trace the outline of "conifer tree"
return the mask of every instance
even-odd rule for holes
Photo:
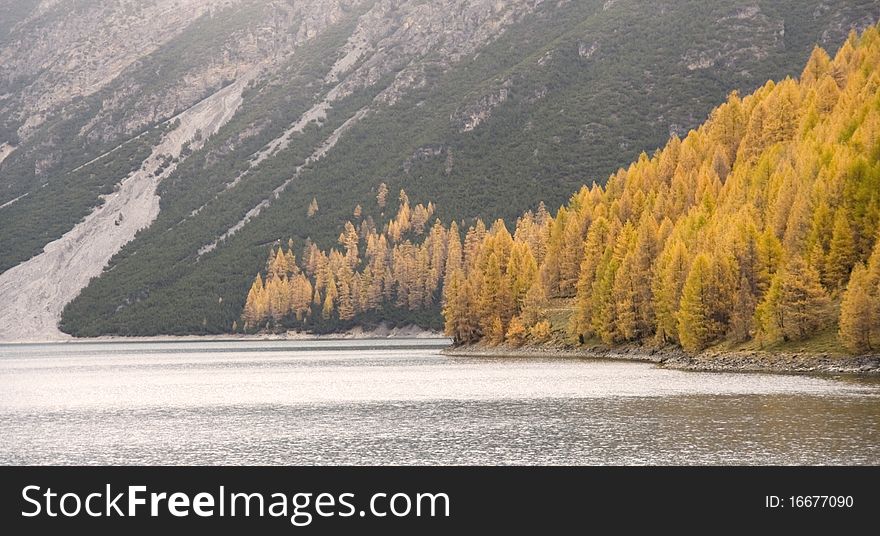
[[[759,237],[758,246],[758,259],[756,279],[759,297],[762,296],[769,288],[774,277],[782,263],[784,252],[781,242],[778,239],[768,227]]]
[[[730,322],[730,334],[733,341],[738,342],[744,342],[748,340],[752,337],[754,330],[754,317],[757,306],[757,301],[752,289],[752,285],[747,276],[743,273],[737,286],[732,306]]]
[[[560,295],[560,279],[561,275],[560,258],[560,253],[564,244],[565,230],[569,217],[566,207],[561,207],[557,213],[556,217],[550,223],[548,234],[547,251],[544,264],[541,269],[541,274],[544,286],[551,297]]]
[[[493,328],[493,324],[496,317],[500,320],[501,316],[502,288],[502,275],[498,256],[493,252],[489,256],[480,291],[477,307],[482,324],[483,332],[490,333]]]
[[[716,323],[713,317],[713,301],[711,262],[707,254],[700,254],[694,259],[683,288],[680,309],[678,314],[679,324],[679,339],[684,349],[691,352],[701,351],[717,338],[721,331],[721,327]]]
[[[522,310],[526,295],[538,279],[538,268],[534,257],[527,243],[517,242],[513,246],[508,263],[507,273],[510,280],[510,291],[514,309],[518,313]]]
[[[245,329],[254,329],[265,320],[267,306],[265,305],[264,288],[262,276],[258,274],[255,278],[247,296],[246,302],[243,314],[243,318]]]
[[[307,277],[299,273],[290,283],[291,294],[290,298],[291,308],[295,315],[297,321],[302,322],[310,310],[313,291],[312,286]]]
[[[876,317],[877,288],[870,288],[868,271],[864,265],[860,263],[854,268],[841,304],[839,336],[844,345],[853,353],[865,353],[874,350],[879,341],[874,340],[880,326],[880,322]]]
[[[355,317],[355,299],[352,292],[352,286],[353,278],[349,277],[340,278],[339,288],[338,311],[338,316],[341,321],[348,321]]]
[[[505,331],[502,319],[499,315],[495,315],[489,318],[491,319],[486,323],[487,327],[485,333],[486,338],[490,344],[495,345],[501,344],[504,341]]]
[[[268,294],[269,313],[277,326],[290,311],[290,291],[285,277],[275,277],[268,280],[264,291]],[[280,255],[275,258],[284,258]]]
[[[560,296],[570,297],[576,295],[580,268],[584,250],[584,242],[586,233],[589,226],[589,216],[574,212],[564,228],[562,235],[562,241],[559,247],[559,263],[558,267],[559,291]]]
[[[609,247],[598,264],[595,277],[591,291],[591,330],[607,344],[612,344],[618,341],[618,333],[616,327],[616,309],[613,299],[614,282],[620,262],[615,256],[613,248]]]
[[[821,284],[818,272],[798,256],[793,256],[776,275],[758,311],[762,331],[765,336],[771,340],[780,338],[786,341],[802,340],[815,333],[827,323],[826,315],[829,299]]]
[[[589,230],[584,247],[584,253],[579,272],[575,309],[569,331],[575,338],[583,338],[591,333],[593,328],[593,286],[596,281],[596,276],[601,260],[605,257],[607,248],[612,239],[612,231],[610,223],[604,216],[599,216]]]
[[[801,76],[801,82],[804,84],[815,84],[824,78],[824,76],[830,72],[831,66],[831,59],[826,51],[819,46],[815,46]]]
[[[444,306],[445,332],[448,336],[452,337],[457,344],[466,344],[476,342],[481,336],[471,286],[461,270],[455,270],[451,275],[445,288],[446,298]]]
[[[690,262],[687,250],[683,242],[679,240],[673,240],[663,253],[659,259],[655,276],[652,283],[653,292],[655,297],[656,331],[657,340],[663,343],[672,343],[678,341],[678,313],[683,289],[690,270]]]
[[[337,241],[345,248],[346,252],[345,256],[349,267],[353,269],[359,262],[359,254],[358,247],[360,239],[358,234],[353,224],[350,221],[345,224],[344,228]]]
[[[655,332],[655,312],[653,291],[650,282],[653,278],[654,265],[657,254],[658,243],[656,222],[650,212],[645,211],[639,225],[634,243],[623,259],[620,270],[616,276],[614,291],[617,308],[618,330],[624,339],[633,341],[646,338]]]
[[[541,321],[545,320],[543,312],[547,297],[546,290],[540,277],[537,277],[533,285],[526,293],[523,302],[521,313],[521,318],[524,324],[527,328],[531,328]]]
[[[516,347],[522,346],[525,342],[528,335],[527,329],[519,316],[515,316],[511,320],[506,334],[505,339],[511,346]]]
[[[841,289],[846,284],[856,259],[853,232],[844,208],[839,208],[835,216],[833,232],[826,261],[825,272],[828,287],[833,290]]]
[[[460,233],[458,225],[454,222],[451,222],[447,236],[447,248],[446,263],[444,271],[444,281],[448,281],[454,272],[462,269],[463,255]]]
[[[335,309],[337,298],[338,300],[338,291],[335,279],[331,277],[327,284],[322,309],[322,317],[326,320],[331,318]]]

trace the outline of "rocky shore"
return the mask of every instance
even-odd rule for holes
[[[443,353],[450,356],[586,358],[633,361],[653,363],[661,367],[681,370],[711,372],[754,372],[777,373],[834,374],[880,375],[880,355],[856,356],[802,353],[775,353],[752,351],[718,352],[710,351],[693,356],[675,348],[624,347],[611,349],[601,347],[577,348],[562,346],[528,346],[516,348],[505,346],[472,345],[446,348]]]

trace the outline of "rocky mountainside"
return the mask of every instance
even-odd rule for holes
[[[414,201],[435,201],[443,218],[514,216],[539,199],[558,206],[578,184],[606,177],[612,170],[696,125],[732,90],[750,91],[768,79],[796,73],[816,43],[834,51],[850,31],[875,23],[880,12],[877,1],[658,1],[434,0],[150,0],[0,1],[0,339],[61,336],[54,325],[78,335],[224,332],[239,317],[249,278],[264,261],[268,245],[289,238],[331,246],[357,204],[379,224],[385,216],[372,200],[380,183],[407,190]],[[310,217],[307,208],[313,198],[321,209]]]

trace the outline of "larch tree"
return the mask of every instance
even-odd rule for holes
[[[444,305],[445,333],[454,339],[457,344],[468,344],[478,341],[481,335],[476,307],[474,303],[471,286],[461,270],[454,270],[451,275],[445,288],[446,299]]]
[[[715,294],[712,289],[713,279],[711,261],[708,255],[700,254],[694,259],[683,288],[679,314],[678,336],[683,348],[690,352],[696,352],[704,349],[718,337],[722,330],[713,317]]]
[[[754,332],[754,318],[757,305],[757,300],[753,292],[752,285],[746,274],[742,274],[736,288],[730,318],[730,328],[729,333],[732,340],[736,342],[744,342],[750,339]]]
[[[546,303],[547,297],[546,290],[540,277],[537,277],[535,282],[525,295],[520,316],[525,326],[529,329],[541,321],[546,320]]]
[[[562,233],[562,242],[559,249],[559,273],[558,277],[559,287],[559,295],[572,298],[576,293],[580,266],[584,251],[583,247],[586,233],[590,225],[589,216],[586,209],[582,208],[580,212],[573,212]]]
[[[462,263],[463,261],[463,254],[460,233],[458,225],[452,221],[447,234],[447,241],[446,262],[444,270],[444,281],[448,281],[451,277],[452,273],[463,269]]]
[[[332,276],[327,282],[322,309],[322,317],[326,320],[330,319],[334,313],[338,296],[338,289],[335,280]]]
[[[278,325],[282,320],[290,311],[290,292],[286,277],[273,277],[267,281],[265,290],[268,295],[269,308],[269,312],[275,324]]]
[[[511,320],[509,324],[505,339],[512,347],[521,347],[526,341],[529,332],[519,316],[515,316]]]
[[[513,306],[517,314],[522,310],[526,295],[538,279],[538,267],[530,248],[527,243],[521,242],[517,242],[513,246],[509,260],[507,271],[510,281],[510,285],[511,297],[513,301]]]
[[[787,261],[785,265],[776,275],[758,311],[761,329],[764,335],[771,340],[780,338],[786,341],[802,340],[815,333],[827,323],[828,296],[821,284],[818,272],[804,261],[802,257],[794,256]]]
[[[612,247],[608,247],[598,264],[594,281],[591,288],[590,303],[591,332],[598,336],[607,344],[612,344],[618,341],[618,333],[616,323],[616,315],[617,309],[614,303],[614,283],[620,264],[620,259],[615,256],[615,252]]]
[[[295,315],[297,321],[302,322],[309,312],[312,298],[313,290],[311,283],[303,274],[299,274],[291,281],[290,286],[291,295],[290,298],[291,308]]]
[[[875,349],[880,342],[873,339],[877,334],[880,323],[876,317],[877,311],[876,300],[877,302],[876,288],[871,288],[869,282],[869,276],[867,268],[860,263],[854,268],[841,304],[839,335],[841,340],[847,349],[856,354],[866,353]]]
[[[547,290],[549,296],[560,296],[560,287],[561,267],[560,265],[561,251],[564,246],[565,228],[569,219],[569,214],[566,208],[562,206],[557,213],[556,217],[551,221],[548,232],[547,251],[544,264],[541,268],[541,276],[543,280],[543,285]]]
[[[277,251],[273,249],[270,252],[267,264],[267,279],[283,278],[287,276],[288,272],[288,267],[286,258],[280,247],[279,247]]]
[[[678,313],[682,292],[690,270],[690,258],[686,247],[681,240],[673,240],[660,256],[652,284],[656,321],[656,338],[661,343],[673,343],[678,341],[679,328]]]
[[[769,227],[760,235],[758,242],[758,258],[756,278],[758,291],[758,294],[762,296],[768,290],[775,275],[778,271],[782,263],[784,255],[784,250],[782,244]]]
[[[624,315],[632,318],[632,323],[626,328],[622,330],[628,340],[638,340],[647,338],[655,332],[656,321],[653,291],[650,283],[653,279],[655,265],[659,247],[658,228],[656,221],[650,211],[645,210],[639,223],[633,248],[625,257],[623,262],[629,282],[623,280],[622,285],[628,288],[627,297],[632,305],[626,313],[618,312],[622,319]]]
[[[345,225],[343,230],[338,239],[339,244],[343,246],[346,252],[345,257],[350,268],[355,268],[359,262],[359,251],[358,249],[360,238],[353,224],[349,220]]]
[[[253,329],[262,323],[265,319],[268,308],[264,292],[264,286],[262,277],[259,273],[254,279],[247,296],[243,316],[245,329]]]
[[[584,252],[579,272],[574,312],[569,329],[569,333],[576,338],[584,338],[592,332],[593,310],[593,287],[600,262],[606,254],[606,249],[612,241],[612,231],[610,222],[604,217],[599,217],[594,222],[588,232],[584,247]]]
[[[488,258],[488,260],[478,300],[477,307],[482,324],[483,331],[487,333],[492,330],[494,321],[496,317],[501,318],[501,313],[503,296],[502,285],[502,274],[499,260],[497,255],[493,252]]]
[[[833,231],[824,271],[829,289],[834,290],[842,289],[849,277],[856,259],[856,255],[853,232],[844,208],[839,208],[835,216]]]
[[[356,309],[356,300],[353,294],[353,284],[354,279],[351,274],[347,274],[340,278],[339,287],[338,314],[340,321],[347,321],[355,317]]]

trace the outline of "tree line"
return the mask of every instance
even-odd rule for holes
[[[458,233],[455,225],[445,229],[438,220],[428,227],[436,209],[432,203],[411,206],[406,191],[399,192],[399,207],[395,216],[379,230],[372,218],[361,219],[358,226],[348,221],[338,239],[341,248],[324,252],[308,240],[302,250],[302,262],[297,262],[294,243],[289,240],[286,247],[274,246],[268,256],[264,272],[257,274],[248,294],[242,318],[244,330],[271,329],[289,324],[304,325],[314,319],[350,321],[360,314],[391,306],[414,311],[436,307],[445,270],[450,236]],[[376,201],[384,212],[389,189],[383,182],[379,187]],[[313,200],[308,209],[311,214],[318,210],[318,200]],[[354,210],[354,215],[360,218],[362,210],[359,204]]]

